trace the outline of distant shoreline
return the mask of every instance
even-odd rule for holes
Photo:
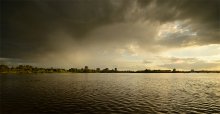
[[[79,68],[71,68],[67,70],[66,69],[56,68],[41,68],[35,67],[28,65],[20,65],[16,67],[10,67],[6,65],[0,65],[0,74],[26,74],[47,73],[220,73],[220,70],[212,71],[214,70],[196,70],[192,69],[189,71],[179,71],[174,68],[173,70],[153,70],[149,69],[133,71],[129,70],[122,70],[124,71],[117,70],[117,68],[110,70],[108,68],[102,69],[98,68],[94,69],[89,69],[88,66],[85,66],[85,68],[77,69]]]

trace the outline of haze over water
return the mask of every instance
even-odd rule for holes
[[[1,113],[76,113],[149,113],[183,113],[181,112],[190,113],[220,113],[220,74],[196,74],[192,73],[188,74],[138,74],[134,73],[130,74],[122,73],[113,73],[109,74],[101,73],[83,74],[85,73],[76,74],[67,74],[1,74],[0,79],[1,90],[0,94],[1,98]]]
[[[159,113],[220,113],[220,74],[213,74],[220,71],[220,0],[0,0],[0,65],[0,114],[21,113],[52,113]],[[134,71],[147,72],[142,74],[140,73],[112,73],[106,74],[102,72],[113,72],[128,71]],[[154,74],[148,72],[173,72],[164,74],[160,73]],[[190,73],[185,74],[181,71],[190,71]],[[201,74],[208,71],[213,73]],[[102,73],[89,73],[87,72],[100,72]],[[58,74],[53,72],[61,72]]]
[[[192,70],[190,69],[201,70],[220,70],[220,14],[219,10],[220,4],[220,0],[1,0],[0,6],[1,22],[0,31],[1,35],[0,40],[0,64],[5,64],[10,66],[25,65],[30,65],[45,68],[82,68],[89,65],[89,68],[117,68],[121,70],[165,69]]]

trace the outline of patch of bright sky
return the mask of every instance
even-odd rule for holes
[[[167,23],[164,24],[159,27],[158,33],[156,39],[159,40],[166,38],[170,38],[168,37],[171,36],[173,34],[185,35],[192,36],[196,36],[197,34],[196,32],[192,31],[192,29],[190,25],[187,25],[187,23],[191,20],[186,20],[182,21],[178,21]]]
[[[116,53],[120,54],[123,59],[133,61],[138,61],[142,60],[141,57],[140,55],[139,57],[139,53],[140,49],[139,45],[135,44],[137,43],[131,43],[133,44],[126,45],[124,49],[122,48],[123,49],[118,49],[114,50],[116,51]]]
[[[172,57],[187,58],[196,58],[207,61],[208,62],[219,60],[220,60],[220,44],[209,44],[211,45],[199,46],[187,47],[185,48],[177,49],[166,52],[163,53],[164,56]]]

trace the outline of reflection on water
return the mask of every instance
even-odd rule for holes
[[[179,112],[194,113],[220,113],[220,74],[128,74],[122,73],[124,74],[42,74],[12,75],[0,75],[1,90],[0,95],[1,113],[60,113],[58,112],[67,113],[75,113],[79,112],[84,113],[90,112],[91,113],[160,113],[158,112],[167,113],[175,113]]]

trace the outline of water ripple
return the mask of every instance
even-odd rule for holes
[[[33,75],[29,74],[31,76],[13,75],[0,76],[2,89],[1,92],[1,112],[4,113],[220,113],[220,78],[218,74],[203,74],[199,75],[189,74],[192,76],[181,74],[65,74],[65,77],[61,74],[55,74]]]

